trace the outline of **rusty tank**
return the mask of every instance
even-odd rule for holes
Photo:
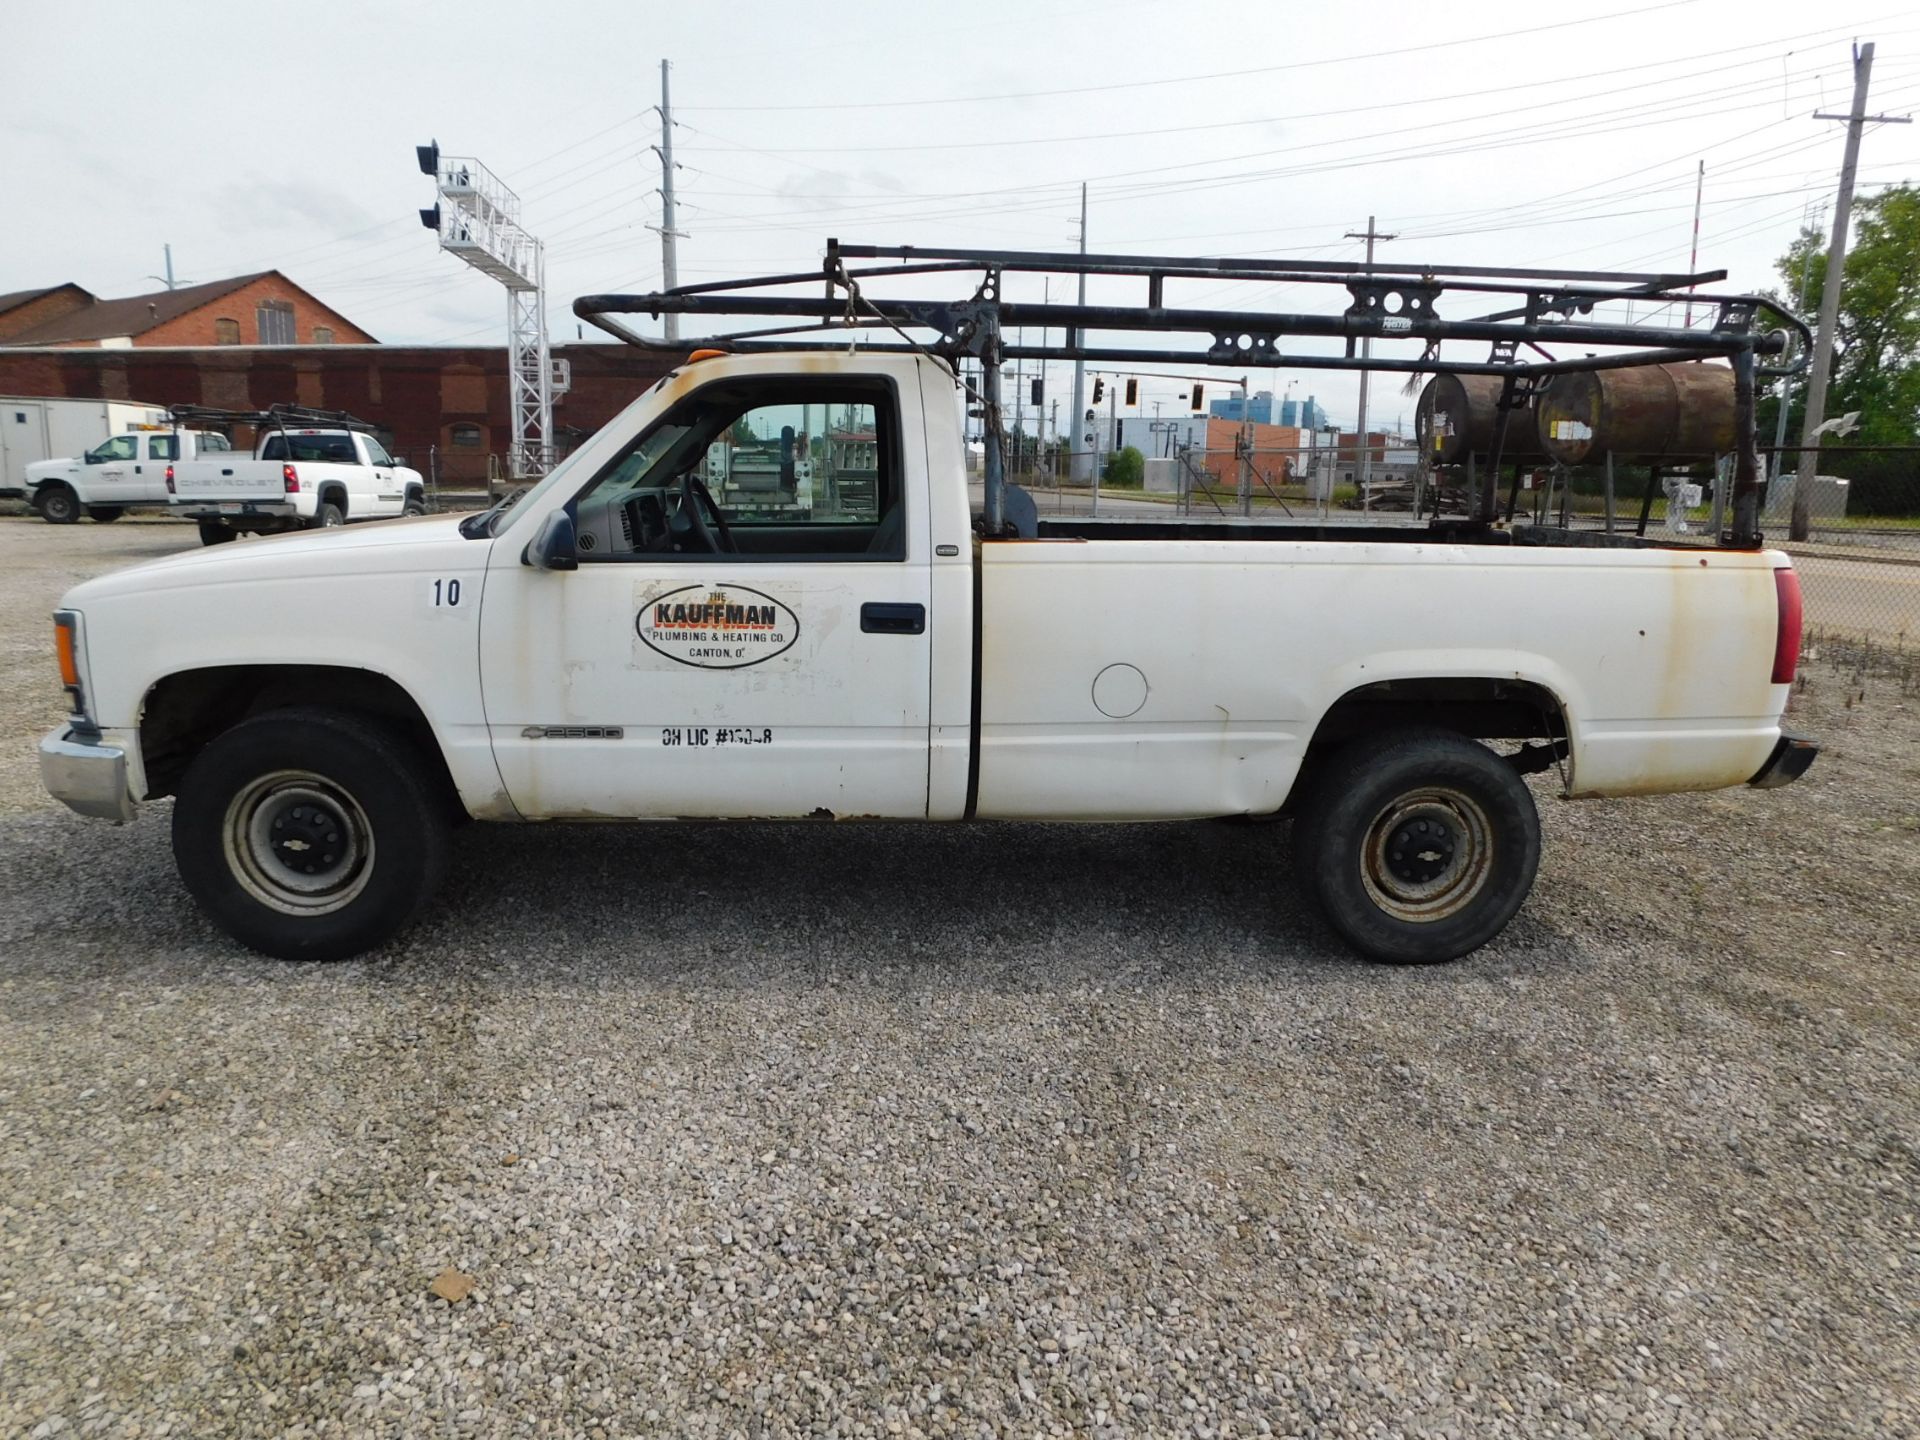
[[[1498,403],[1503,381],[1497,376],[1469,374],[1440,374],[1431,379],[1422,391],[1416,409],[1416,432],[1422,453],[1441,465],[1465,464],[1469,453],[1484,458],[1491,454],[1499,416]],[[1545,454],[1533,408],[1516,408],[1511,412],[1502,450],[1503,459],[1536,460]]]
[[[1556,375],[1537,401],[1539,433],[1549,455],[1563,465],[1597,462],[1610,453],[1616,458],[1653,461],[1709,458],[1732,450],[1735,431],[1734,376],[1730,366],[1688,362]]]

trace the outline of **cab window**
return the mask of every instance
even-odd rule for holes
[[[572,501],[581,560],[618,560],[704,557],[720,551],[749,558],[893,561],[905,560],[905,510],[895,397],[889,382],[771,379],[718,384],[691,395],[599,472]]]
[[[113,437],[86,454],[86,460],[90,463],[104,463],[128,461],[136,457],[138,449],[138,436],[131,434],[124,434]]]
[[[173,461],[178,459],[178,441],[176,435],[156,435],[149,438],[149,459],[153,461]]]
[[[371,436],[363,436],[368,458],[369,464],[376,466],[389,466],[394,464],[380,443]]]

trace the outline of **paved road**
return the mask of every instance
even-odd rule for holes
[[[1808,625],[1867,634],[1883,640],[1920,638],[1920,566],[1802,556],[1795,563],[1801,577]]]

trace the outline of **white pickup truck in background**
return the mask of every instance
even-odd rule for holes
[[[96,521],[114,521],[132,506],[166,506],[170,499],[166,481],[167,467],[180,462],[227,456],[232,449],[227,439],[218,433],[148,425],[109,438],[80,457],[44,460],[26,467],[26,499],[50,524],[72,523],[83,514]]]
[[[198,522],[203,544],[219,544],[243,534],[266,534],[426,513],[424,477],[390,456],[375,436],[353,423],[303,424],[278,411],[260,415],[231,417],[255,425],[260,434],[252,455],[230,455],[179,461],[165,471],[163,484],[173,513]]]
[[[1563,795],[1584,798],[1786,783],[1808,767],[1815,748],[1781,728],[1799,648],[1798,582],[1784,553],[1670,548],[1621,536],[1590,546],[1497,530],[1474,536],[1368,526],[1183,531],[1176,521],[1042,522],[1034,539],[975,529],[968,499],[963,389],[944,359],[841,349],[816,354],[700,358],[672,372],[512,506],[175,557],[85,582],[64,597],[55,630],[73,718],[41,744],[46,787],[78,812],[126,821],[142,802],[172,796],[173,847],[185,884],[221,927],[282,958],[343,958],[385,941],[420,911],[444,871],[450,822],[676,818],[1129,821],[1292,814],[1296,870],[1337,930],[1363,954],[1405,963],[1451,959],[1504,928],[1533,886],[1542,835],[1525,772],[1557,771]],[[789,426],[821,460],[814,493],[857,478],[863,501],[763,518],[718,506],[704,478],[721,436],[780,437]],[[259,500],[208,479],[223,504],[324,505],[311,482],[327,472],[294,450],[283,500],[273,454]],[[834,473],[836,436],[860,436],[843,477]]]
[[[26,476],[29,466],[58,457],[77,457],[120,433],[151,426],[165,428],[169,417],[166,408],[138,402],[47,396],[0,396],[0,499],[23,499],[27,492]]]

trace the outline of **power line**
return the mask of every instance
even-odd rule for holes
[[[1699,0],[1661,0],[1661,3],[1525,28],[1382,50],[1236,70],[1136,81],[1046,90],[953,97],[921,98],[911,100],[739,106],[684,106],[689,112],[780,112],[909,108],[1044,98],[1171,86],[1264,75],[1388,58],[1514,38],[1639,16],[1695,4]]]

